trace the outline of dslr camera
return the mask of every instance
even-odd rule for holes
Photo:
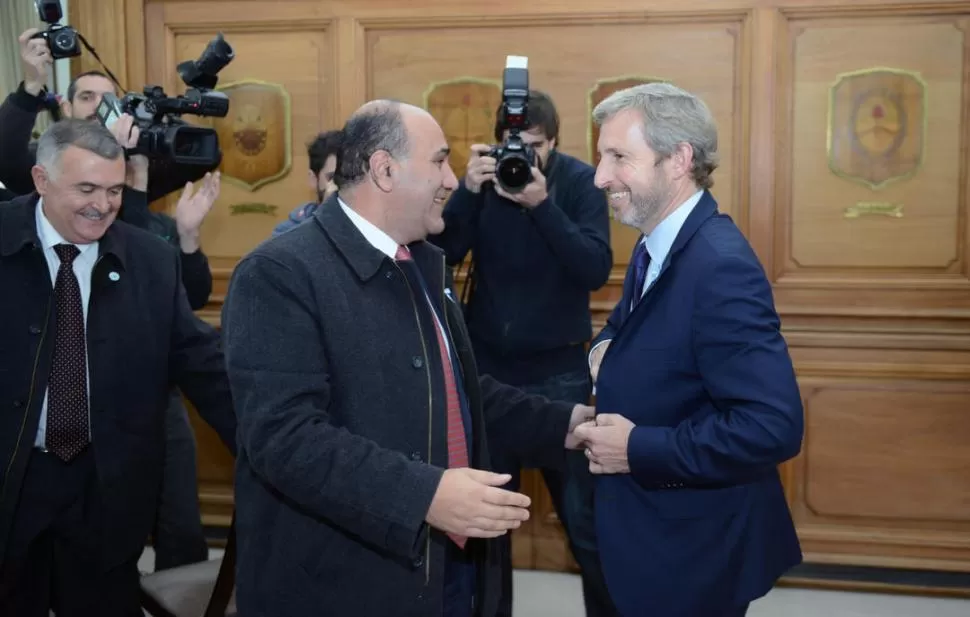
[[[502,102],[499,112],[500,120],[498,124],[508,130],[508,135],[501,145],[494,146],[485,155],[496,159],[495,181],[507,192],[513,194],[519,192],[533,180],[531,169],[536,163],[536,155],[534,149],[523,142],[520,133],[528,128],[529,83],[527,63],[528,58],[520,56],[508,56],[503,76]]]
[[[47,30],[39,32],[30,37],[44,39],[47,43],[53,60],[79,56],[81,52],[77,31],[73,27],[57,24],[63,17],[62,7],[59,0],[34,0],[40,20],[48,25]]]
[[[213,91],[218,81],[217,74],[235,58],[233,50],[220,32],[208,45],[197,60],[183,62],[176,67],[182,81],[189,87],[184,95],[169,97],[159,85],[147,85],[142,94],[128,93],[120,100],[112,94],[105,94],[97,109],[97,116],[105,126],[110,127],[124,112],[132,115],[140,131],[136,147],[128,150],[129,154],[141,154],[154,159],[167,159],[177,164],[215,166],[221,159],[217,133],[214,129],[190,125],[179,117],[184,114],[206,117],[226,117],[229,109],[229,99],[224,93]]]

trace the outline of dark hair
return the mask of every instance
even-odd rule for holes
[[[339,156],[340,140],[341,134],[339,130],[332,130],[319,133],[312,141],[307,144],[307,148],[310,164],[310,168],[314,175],[318,175],[325,165],[327,160],[331,155],[335,156]]]
[[[72,103],[77,93],[77,83],[80,78],[88,76],[96,76],[111,80],[108,76],[102,72],[97,70],[90,70],[78,75],[71,81],[67,91],[67,100]]]
[[[398,159],[405,157],[409,151],[408,134],[401,111],[401,103],[394,101],[380,101],[368,105],[351,116],[341,131],[342,137],[337,159],[337,164],[333,180],[339,190],[358,184],[366,175],[370,168],[369,158],[375,153],[382,150],[388,152],[391,157]]]
[[[528,108],[527,129],[540,128],[547,139],[558,139],[560,123],[559,115],[551,97],[542,91],[530,90]],[[505,127],[501,103],[496,111],[495,130],[494,134],[497,141],[502,142]]]

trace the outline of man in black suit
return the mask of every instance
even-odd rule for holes
[[[531,396],[479,374],[459,307],[447,292],[444,253],[424,238],[443,229],[442,208],[457,181],[447,162],[449,150],[441,128],[425,110],[400,103],[377,101],[366,104],[347,121],[335,176],[338,192],[303,224],[262,244],[239,263],[231,281],[222,321],[228,369],[240,422],[236,475],[237,603],[240,614],[297,617],[320,614],[361,617],[490,617],[496,613],[499,579],[497,546],[486,539],[502,536],[528,518],[529,497],[502,489],[511,476],[489,472],[488,433],[531,466],[564,467],[566,447],[574,447],[570,432],[593,408]]]
[[[170,384],[177,384],[235,453],[235,417],[216,331],[193,315],[181,284],[177,251],[157,236],[116,220],[125,181],[124,151],[110,132],[97,122],[69,119],[51,125],[40,139],[33,174],[36,193],[0,205],[0,289],[17,291],[0,295],[0,340],[5,341],[0,357],[0,597],[0,616],[45,617],[52,608],[58,616],[132,617],[140,614],[137,564],[153,522],[164,453],[164,417]]]

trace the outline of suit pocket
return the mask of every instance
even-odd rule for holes
[[[711,489],[683,488],[666,489],[646,491],[645,495],[660,519],[686,519],[712,518],[724,515],[732,515],[737,511],[747,488],[743,486],[728,487]]]

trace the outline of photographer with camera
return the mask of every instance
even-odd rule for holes
[[[496,114],[495,136],[502,146],[472,145],[466,174],[444,209],[445,231],[428,239],[445,251],[449,266],[460,264],[470,249],[473,259],[467,283],[466,320],[480,372],[531,393],[541,394],[549,398],[587,404],[592,393],[585,348],[592,335],[589,294],[606,283],[612,266],[607,203],[604,194],[593,185],[594,169],[589,165],[557,150],[560,122],[555,105],[548,95],[528,88],[527,70],[512,57],[504,75],[503,101]],[[565,474],[543,469],[543,475],[581,571],[587,616],[615,615],[599,564],[592,518],[593,498],[588,462],[581,452],[570,452]],[[510,490],[518,488],[520,461],[513,460],[498,442],[490,445],[497,471],[513,474]],[[504,586],[499,615],[511,615],[511,556],[508,538],[504,538]]]

